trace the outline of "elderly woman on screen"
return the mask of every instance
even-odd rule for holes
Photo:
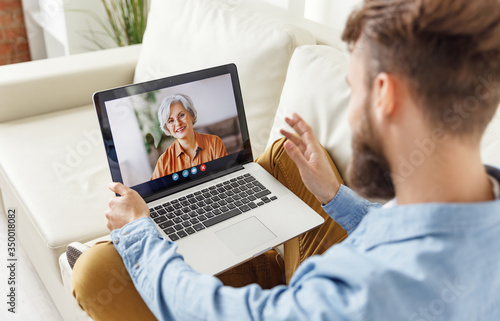
[[[159,158],[156,166],[151,178],[151,180],[184,170],[185,169],[205,163],[227,155],[226,149],[222,141],[218,136],[198,133],[192,128],[197,120],[197,112],[189,96],[181,94],[177,94],[165,98],[160,105],[158,112],[158,118],[161,128],[166,135],[172,136],[176,139]]]

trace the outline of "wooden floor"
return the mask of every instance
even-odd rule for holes
[[[0,269],[0,297],[0,320],[17,321],[64,321],[61,317],[38,275],[28,258],[22,246],[18,243],[17,254],[18,258],[17,281],[18,286],[17,291],[17,308],[16,315],[8,312],[6,303],[7,271],[6,267],[7,259],[7,220],[3,209],[0,209]]]

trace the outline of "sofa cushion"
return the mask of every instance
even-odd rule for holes
[[[86,241],[108,233],[104,213],[107,208],[107,201],[112,194],[106,187],[111,179],[95,112],[91,105],[0,124],[0,150],[9,152],[0,153],[0,172],[10,184],[12,191],[26,208],[28,217],[38,232],[36,236],[47,248],[58,249],[54,262],[68,243],[75,240]],[[10,200],[4,199],[6,206],[14,206]],[[20,225],[20,229],[26,228]]]
[[[289,116],[294,112],[301,116],[313,129],[318,139],[328,152],[337,166],[341,175],[344,176],[351,154],[351,137],[350,130],[347,120],[347,112],[350,95],[350,90],[346,83],[346,78],[348,67],[349,57],[347,53],[328,46],[303,46],[297,48],[291,60],[281,98],[269,139],[268,145],[281,136],[279,132],[281,128],[292,130],[284,121],[284,116]]]
[[[142,51],[137,65],[134,81],[139,82],[202,69],[229,63],[235,63],[238,69],[254,156],[258,156],[264,149],[268,138],[272,120],[279,102],[280,94],[285,80],[288,64],[296,46],[315,43],[313,37],[307,32],[296,27],[267,16],[263,13],[242,7],[241,1],[227,0],[152,0],[147,29],[144,37]]]

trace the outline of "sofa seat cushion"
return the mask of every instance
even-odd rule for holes
[[[258,156],[264,150],[285,79],[288,65],[294,49],[300,45],[315,44],[314,38],[307,32],[297,27],[267,16],[262,12],[243,6],[242,0],[153,0],[139,60],[136,69],[134,81],[139,82],[197,70],[230,63],[237,64],[254,157]]]
[[[347,112],[350,96],[350,90],[346,83],[346,78],[349,60],[348,54],[336,48],[325,46],[304,46],[297,48],[291,60],[279,105],[271,132],[268,146],[282,135],[278,132],[282,128],[294,132],[284,121],[284,116],[289,116],[294,112],[303,118],[313,129],[320,142],[325,148],[337,166],[341,175],[344,176],[351,154],[351,134],[347,119]]]
[[[3,182],[8,182],[8,186],[1,185],[1,189],[10,188],[28,212],[21,215],[27,215],[47,247],[51,248],[64,247],[72,241],[79,240],[85,241],[108,233],[104,213],[107,208],[107,202],[111,194],[106,187],[111,180],[95,111],[91,105],[0,124],[0,150],[6,151],[0,154],[0,171],[3,177]],[[9,201],[4,198],[5,206],[10,206]],[[24,226],[18,226],[22,230]]]

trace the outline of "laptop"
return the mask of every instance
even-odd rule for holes
[[[254,257],[322,224],[324,219],[309,207],[253,160],[250,141],[236,65],[230,64],[208,69],[97,92],[93,96],[112,179],[137,191],[150,207],[150,216],[163,236],[177,243],[178,251],[195,270],[205,273],[217,274]]]

